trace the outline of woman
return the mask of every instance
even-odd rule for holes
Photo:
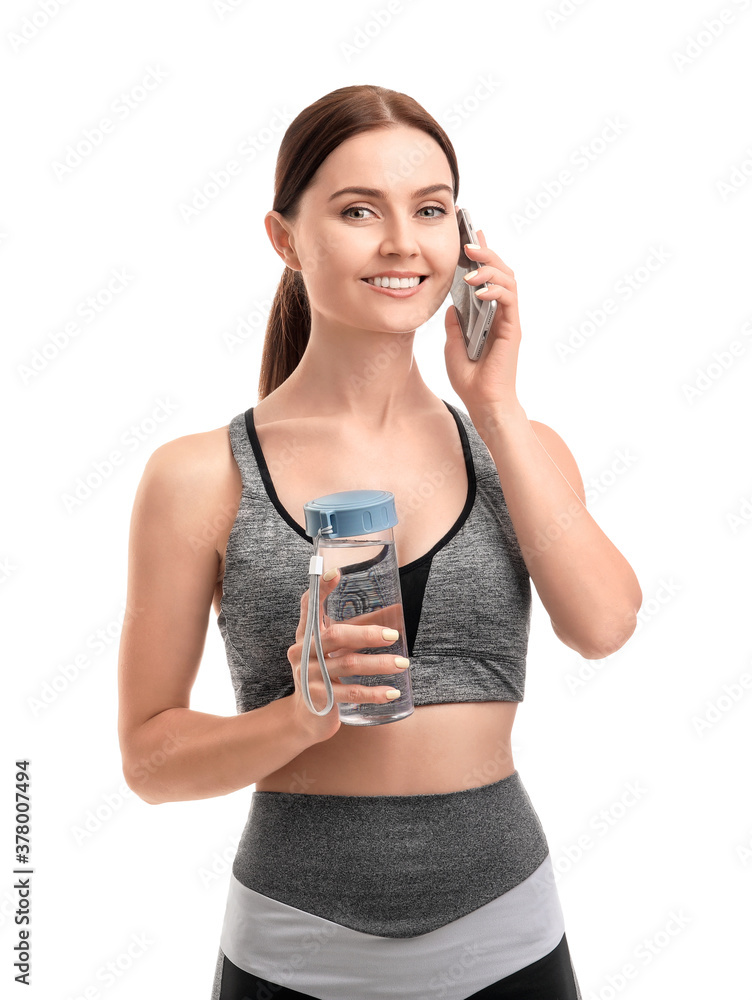
[[[572,455],[553,429],[528,419],[514,389],[520,330],[514,274],[485,241],[467,252],[479,265],[468,284],[490,283],[481,297],[497,299],[497,312],[481,360],[469,361],[452,306],[445,313],[447,372],[464,410],[439,399],[422,380],[412,355],[414,333],[445,303],[460,250],[455,204],[460,184],[455,154],[447,135],[422,107],[405,94],[365,84],[334,90],[303,111],[290,125],[279,148],[274,206],[265,219],[267,234],[286,267],[273,305],[263,351],[259,402],[218,430],[183,437],[159,447],[148,461],[133,509],[128,597],[139,610],[124,630],[121,644],[119,733],[129,786],[149,803],[205,798],[255,785],[251,808],[234,863],[212,996],[221,1000],[274,996],[358,1000],[379,997],[579,998],[545,835],[512,760],[511,727],[524,687],[532,578],[558,637],[586,658],[600,658],[620,648],[633,632],[642,595],[633,570],[585,510],[582,480]],[[301,657],[309,594],[305,587],[313,542],[305,533],[304,502],[350,488],[392,491],[399,521],[395,529],[415,711],[393,725],[341,726],[336,707],[321,717],[308,711],[301,693]],[[389,687],[349,684],[351,675],[396,673],[395,657],[357,651],[393,645],[376,626],[339,623],[321,631],[337,702],[387,702]],[[188,708],[213,602],[226,646],[239,714],[225,719]],[[309,657],[311,697],[318,708],[327,700],[314,649]],[[337,585],[337,576],[321,582],[320,603]]]

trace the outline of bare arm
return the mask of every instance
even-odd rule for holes
[[[130,788],[149,804],[205,798],[226,794],[252,784],[287,763],[316,741],[295,712],[292,694],[244,714],[227,717],[190,710],[190,694],[203,654],[210,611],[218,578],[220,556],[213,533],[206,531],[230,496],[240,497],[240,479],[225,429],[186,436],[160,446],[148,461],[135,498],[130,528],[127,609],[120,645],[118,675],[119,699],[118,729],[124,776]]]
[[[469,415],[493,457],[525,563],[558,638],[586,658],[602,658],[618,650],[633,633],[642,599],[640,585],[630,565],[586,510],[583,482],[573,456],[559,436],[547,425],[528,420],[521,405],[511,413],[491,410]]]

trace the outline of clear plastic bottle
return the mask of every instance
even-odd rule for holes
[[[323,609],[324,626],[337,622],[394,628],[400,636],[391,646],[363,647],[356,652],[408,656],[407,650],[398,563],[393,528],[397,521],[393,494],[387,491],[355,490],[320,497],[304,505],[307,532],[314,540],[314,553],[309,570],[312,583],[303,656],[303,691],[306,698],[308,684],[307,669],[311,632],[315,632],[317,654],[325,683],[329,680],[318,634],[318,616],[312,613],[318,606],[318,582],[321,574],[335,567],[341,572],[338,585],[326,598]],[[341,722],[351,725],[373,725],[396,721],[411,715],[414,709],[409,668],[391,675],[380,673],[350,676],[339,681],[367,686],[392,686],[401,692],[400,697],[388,703],[337,703]],[[309,693],[305,701],[313,714],[326,714],[331,705],[319,712],[311,705]]]

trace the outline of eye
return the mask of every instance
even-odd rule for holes
[[[346,213],[353,211],[358,211],[367,212],[372,211],[364,206],[351,206],[342,211],[341,214],[344,217],[349,218],[353,218]]]
[[[356,211],[367,212],[371,212],[372,210],[364,206],[350,206],[341,212],[341,216],[348,218],[352,218],[354,217],[347,214]],[[447,211],[442,205],[431,205],[427,206],[423,206],[419,211],[431,210],[435,212],[439,212],[443,215],[447,215]],[[436,214],[431,216],[424,216],[424,218],[437,218]]]

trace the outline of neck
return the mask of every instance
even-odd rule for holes
[[[413,356],[414,332],[398,333],[351,329],[335,333],[313,328],[304,354],[294,372],[275,392],[274,396],[299,415],[336,416],[375,431],[382,429],[435,404],[436,397],[423,381]]]

